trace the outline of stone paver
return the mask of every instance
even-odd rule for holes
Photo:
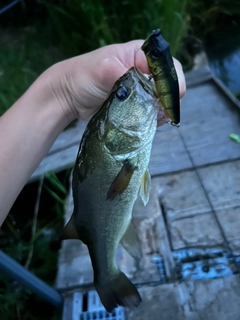
[[[156,178],[156,182],[158,186],[158,192],[160,200],[164,206],[166,213],[168,222],[192,216],[204,214],[209,212],[211,208],[197,176],[195,171],[186,171],[174,174]]]
[[[190,247],[212,247],[220,244],[223,245],[223,239],[220,231],[212,214],[208,213],[192,217],[186,218],[179,220],[174,221],[169,225],[171,236],[172,246],[174,250]]]
[[[127,320],[160,320],[216,320],[240,320],[240,305],[239,301],[240,291],[240,278],[238,274],[237,276],[232,276],[202,281],[187,281],[180,283],[174,283],[152,287],[144,287],[139,290],[141,294],[143,301],[142,305],[133,311],[127,311],[126,316]]]

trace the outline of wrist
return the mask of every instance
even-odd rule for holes
[[[74,63],[74,58],[57,63],[52,66],[41,75],[41,81],[45,82],[48,86],[48,92],[49,96],[52,101],[54,107],[58,109],[62,114],[63,118],[69,123],[74,120],[82,118],[81,115],[82,105],[80,104],[81,98],[81,94],[79,89],[75,91],[75,85],[74,81],[76,81],[78,85],[78,88],[81,87],[74,77],[75,72],[74,67],[76,67]]]
[[[43,73],[39,77],[29,90],[29,95],[31,95],[31,91],[32,89],[32,94],[36,97],[35,100],[36,105],[41,105],[44,109],[45,107],[57,117],[52,117],[52,121],[56,121],[60,125],[62,130],[78,117],[77,111],[73,108],[71,95],[66,85],[67,76],[64,69],[65,69],[64,62],[60,62],[52,66]]]

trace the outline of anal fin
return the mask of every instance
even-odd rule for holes
[[[139,193],[144,205],[146,205],[148,203],[150,194],[151,186],[151,177],[148,169],[147,169],[144,174],[142,178],[141,185]]]
[[[135,228],[132,223],[131,221],[125,233],[120,242],[120,243],[123,247],[133,258],[138,259],[138,260],[142,258],[142,251],[139,237]]]
[[[78,239],[79,241],[79,236],[76,229],[74,221],[74,215],[72,214],[71,218],[65,226],[62,233],[61,240],[72,239]]]

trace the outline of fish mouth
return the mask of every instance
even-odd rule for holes
[[[151,78],[147,78],[138,68],[134,66],[129,70],[136,74],[137,77],[141,86],[142,86],[144,90],[154,98],[157,98],[157,96],[155,92],[155,88],[154,84],[151,80]]]

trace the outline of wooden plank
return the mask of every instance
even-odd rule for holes
[[[72,146],[73,145],[79,145],[80,142],[87,123],[86,121],[78,121],[73,128],[71,128],[62,132],[56,140],[53,145],[50,149],[48,153],[48,155],[65,149]]]
[[[79,145],[75,145],[59,152],[54,153],[44,158],[29,180],[29,182],[36,180],[43,174],[50,171],[59,172],[66,169],[73,167],[77,154],[79,147]]]
[[[188,169],[193,166],[185,149],[185,143],[194,161],[195,166],[199,166],[204,165],[209,162],[213,163],[227,160],[228,158],[232,159],[236,159],[240,157],[240,149],[236,147],[236,143],[229,139],[229,134],[233,132],[238,132],[240,122],[238,114],[234,110],[232,100],[229,99],[230,95],[226,95],[226,89],[220,88],[216,78],[214,81],[208,67],[205,66],[187,73],[186,78],[188,83],[193,83],[193,79],[198,79],[198,85],[189,87],[185,96],[181,103],[181,128],[174,128],[170,125],[166,125],[158,129],[154,141],[150,166],[150,171],[152,175],[158,175],[164,173],[176,172],[183,169]],[[75,160],[80,140],[87,122],[79,122],[76,127],[65,132],[60,135],[50,150],[48,154],[33,174],[29,181],[37,180],[43,173],[50,171],[59,171],[71,167]],[[213,81],[206,81],[209,79]]]
[[[167,173],[181,171],[179,170],[192,168],[192,164],[189,157],[187,153],[183,142],[179,134],[179,128],[166,124],[158,129],[154,139],[149,167],[150,174],[153,176]]]
[[[213,79],[214,81],[218,86],[232,101],[239,109],[240,107],[240,100],[236,98],[236,96],[229,90],[228,89],[215,75],[213,75]]]
[[[228,160],[240,158],[240,149],[234,140],[229,139],[229,134],[233,132],[235,133],[239,132],[240,122],[240,118],[236,109],[234,110],[232,102],[216,87],[214,83],[209,82],[199,86],[188,90],[184,99],[185,103],[182,109],[182,124],[179,130],[195,166],[199,166]]]
[[[232,161],[232,162],[214,165],[199,169],[199,174],[201,178],[203,184],[208,194],[212,204],[215,210],[228,209],[232,207],[240,207],[240,160]],[[236,143],[236,148],[238,147],[240,150],[240,146]]]
[[[196,69],[193,69],[185,73],[185,76],[187,89],[192,87],[197,86],[213,78],[213,74],[209,66],[207,65],[203,66],[202,66]]]
[[[86,126],[86,122],[81,121],[77,122],[75,127],[65,131],[60,134],[49,151],[46,157],[42,161],[29,179],[28,183],[37,180],[43,174],[50,171],[58,172],[72,167],[75,161],[76,157],[78,151],[81,138]]]

